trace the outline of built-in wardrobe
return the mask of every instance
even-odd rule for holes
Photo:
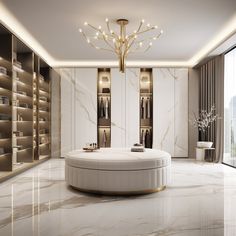
[[[40,57],[29,47],[8,30],[4,26],[0,25],[0,181],[1,181],[34,165],[50,158],[52,153],[51,111],[52,101],[51,81],[54,79],[54,84],[60,80],[60,76]],[[57,155],[60,156],[59,140],[53,144],[57,145]],[[60,123],[60,113],[58,117],[53,117],[56,124]],[[56,129],[60,131],[60,124]],[[54,101],[59,104],[60,100]]]

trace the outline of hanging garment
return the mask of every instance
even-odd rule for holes
[[[147,98],[146,103],[146,118],[149,119],[151,118],[151,103],[150,98]]]
[[[105,119],[109,119],[109,100],[110,99],[106,98],[105,105]]]
[[[152,144],[151,146],[151,134],[149,130],[146,130],[145,137],[145,148],[151,148]]]
[[[143,114],[144,114],[143,107],[144,102],[144,98],[142,96],[140,104],[140,113],[141,119],[144,119]]]
[[[101,98],[99,107],[100,109],[100,113],[99,111],[100,115],[100,118],[104,118],[105,116],[105,110],[103,98]]]
[[[146,119],[146,104],[145,106],[146,102],[146,101],[144,97],[142,97],[141,100],[141,119]]]
[[[106,147],[107,141],[107,135],[105,130],[104,129],[102,140],[102,147]]]
[[[140,142],[144,147],[145,143],[145,134],[143,129],[141,132],[141,138]]]

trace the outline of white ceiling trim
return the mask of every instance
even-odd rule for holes
[[[112,67],[118,67],[118,62],[116,61],[73,61],[63,61],[57,60],[50,55],[45,48],[44,49],[41,45],[25,28],[8,10],[3,3],[0,3],[0,22],[8,28],[19,38],[27,45],[31,48],[51,66],[54,67],[105,67],[103,66]],[[127,61],[127,66],[130,67],[143,67],[141,66],[150,67],[192,67],[197,64],[212,51],[236,32],[236,13],[233,18],[224,28],[219,34],[206,45],[195,55],[191,59],[187,61],[139,61]]]

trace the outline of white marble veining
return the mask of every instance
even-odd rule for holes
[[[153,133],[154,131],[153,144],[154,148],[161,149],[170,153],[174,157],[188,157],[188,69],[184,68],[154,68],[153,71],[153,94],[154,98],[153,105],[154,116],[153,117]]]
[[[97,142],[97,68],[66,68],[60,69],[61,79],[61,135],[62,157],[69,151],[80,148],[84,147],[86,143]]]
[[[174,73],[174,69],[159,68],[157,69],[153,69],[153,147],[159,149],[164,150],[168,152],[174,157],[174,78],[170,75]]]
[[[125,78],[125,74],[121,73],[118,68],[112,68],[111,71],[111,147],[125,147],[126,141],[126,114],[125,116],[126,108],[126,93]]]
[[[127,68],[126,71],[126,79],[125,77],[126,85],[126,147],[131,147],[134,143],[138,143],[140,142],[139,133],[140,112],[140,107],[139,103],[140,99],[139,84],[140,83],[139,79],[140,73],[140,69],[138,68]]]
[[[174,156],[177,157],[187,157],[188,155],[188,69],[184,68],[179,68],[174,70],[174,78],[175,92],[174,97],[175,95],[174,102],[175,107],[174,112],[175,112],[174,117]]]
[[[236,170],[220,164],[204,163],[199,163],[192,161],[176,160],[172,161],[172,184],[164,191],[149,195],[126,197],[113,197],[84,194],[67,187],[64,180],[64,159],[55,159],[44,163],[12,179],[0,184],[0,235],[6,236],[45,235],[61,236],[74,235],[83,236],[87,235],[102,236],[198,236],[236,236]]]
[[[75,83],[74,72],[75,71],[70,68],[66,68],[64,69],[60,69],[61,81],[61,155],[63,156],[68,152],[74,149],[75,145],[75,132],[74,128],[75,108],[74,110],[75,104]]]
[[[93,143],[97,142],[97,68],[90,69],[92,68],[76,68],[75,71],[75,130],[75,149],[82,148],[88,143]]]

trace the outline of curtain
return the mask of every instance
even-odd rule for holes
[[[205,141],[212,141],[216,152],[209,152],[210,158],[215,162],[222,162],[223,158],[224,138],[224,122],[223,118],[224,114],[224,55],[220,55],[209,61],[200,67],[200,83],[199,106],[199,110],[207,110],[209,111],[212,106],[215,106],[218,117],[217,119],[206,132],[203,138],[199,133],[199,139],[205,139]]]

